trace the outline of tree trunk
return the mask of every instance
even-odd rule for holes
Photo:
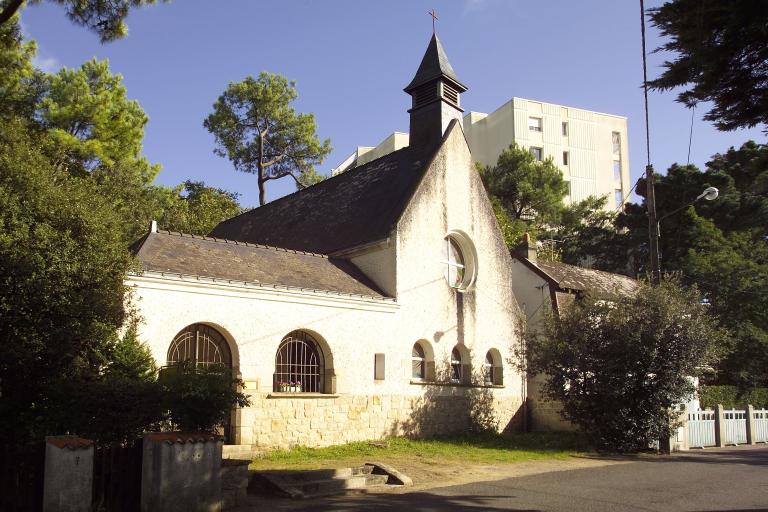
[[[258,169],[258,177],[259,199],[260,206],[262,206],[266,203],[265,196],[265,192],[264,165],[264,147],[263,149],[264,138],[263,134],[259,134],[258,139],[259,146]]]
[[[6,22],[16,13],[23,2],[23,0],[12,0],[0,13],[0,25]]]

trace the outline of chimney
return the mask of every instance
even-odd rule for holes
[[[537,263],[537,255],[536,244],[531,239],[530,235],[526,232],[524,235],[523,241],[519,244],[515,250],[515,254],[523,257],[527,259],[531,262],[535,264]]]

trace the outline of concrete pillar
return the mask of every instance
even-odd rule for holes
[[[670,440],[670,446],[672,451],[686,451],[690,449],[689,440],[688,412],[688,408],[686,404],[681,404],[676,420],[680,425]]]
[[[746,416],[746,444],[751,445],[756,444],[756,433],[754,415],[754,406],[747,404],[745,408]]]
[[[714,408],[715,416],[715,442],[717,447],[725,447],[726,443],[725,434],[725,429],[724,408],[721,404],[717,404]]]
[[[143,437],[141,487],[141,512],[220,512],[222,497],[221,474],[223,441],[221,436],[202,433],[177,433],[148,434]]]
[[[94,447],[92,441],[72,436],[50,436],[46,438],[44,469],[43,512],[90,512],[92,508],[93,468]]]

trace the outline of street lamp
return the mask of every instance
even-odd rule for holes
[[[658,284],[660,277],[660,260],[658,246],[658,238],[660,238],[660,221],[692,205],[697,201],[703,198],[709,202],[717,198],[719,194],[719,190],[715,187],[708,187],[692,201],[656,219],[651,219],[654,224],[655,229],[650,229],[651,244],[650,242],[651,251],[652,277],[654,284]]]

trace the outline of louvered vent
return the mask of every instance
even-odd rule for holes
[[[432,82],[423,85],[415,89],[413,93],[413,108],[417,108],[437,98],[437,82]]]
[[[443,83],[443,96],[446,100],[455,105],[458,105],[458,91],[452,87],[445,83]]]

